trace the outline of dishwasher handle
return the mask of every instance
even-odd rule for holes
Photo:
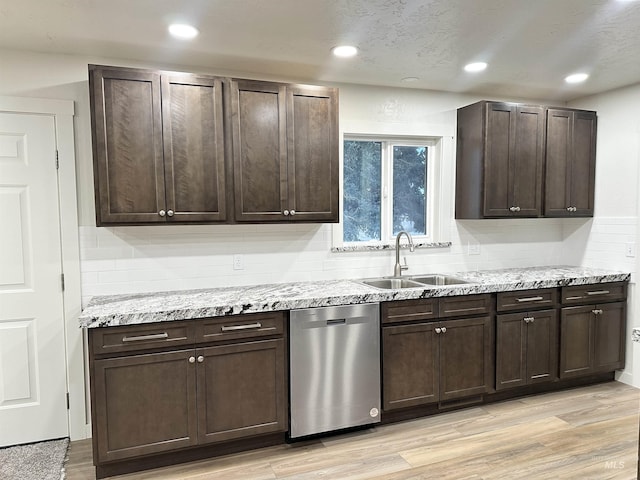
[[[333,325],[337,325],[346,324],[346,319],[344,318],[340,319],[329,319],[325,322],[328,326]]]

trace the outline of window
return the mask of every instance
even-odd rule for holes
[[[435,214],[433,210],[438,139],[388,138],[350,138],[345,136],[343,148],[343,243],[389,243],[399,231],[404,230],[425,241],[434,241],[433,231]]]

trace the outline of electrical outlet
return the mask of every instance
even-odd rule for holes
[[[635,243],[627,243],[626,246],[626,256],[629,257],[635,257],[636,255],[636,247]]]
[[[477,242],[470,242],[472,241],[468,242],[468,255],[479,255],[480,253],[480,244]]]
[[[236,270],[243,270],[244,268],[244,263],[243,256],[239,254],[235,254],[233,257],[233,269]]]

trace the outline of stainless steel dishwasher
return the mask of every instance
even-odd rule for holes
[[[315,308],[290,311],[290,428],[289,437],[293,439],[310,435],[379,422],[381,397],[380,390],[380,334],[379,303]]]

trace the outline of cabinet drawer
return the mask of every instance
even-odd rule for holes
[[[436,318],[438,313],[438,298],[428,298],[430,299],[408,300],[382,303],[381,308],[381,314],[382,324],[404,322],[419,320],[426,320]]]
[[[497,311],[522,310],[526,310],[534,308],[554,306],[557,302],[557,288],[550,288],[548,289],[542,289],[528,290],[509,292],[501,292],[497,294]]]
[[[284,335],[284,316],[283,312],[271,312],[246,315],[207,318],[201,319],[197,322],[196,337],[197,343],[222,341],[257,337]]]
[[[586,285],[563,287],[561,293],[561,298],[562,304],[567,305],[589,304],[612,301],[625,300],[627,295],[627,282],[614,282],[612,283],[606,283]]]
[[[113,353],[124,352],[155,348],[185,346],[193,346],[195,339],[195,331],[193,321],[175,321],[129,326],[102,327],[89,330],[94,355],[103,355]]]
[[[491,294],[481,294],[479,295],[469,295],[449,297],[443,297],[439,299],[439,317],[442,318],[458,316],[481,315],[490,313],[492,311],[493,301]]]

